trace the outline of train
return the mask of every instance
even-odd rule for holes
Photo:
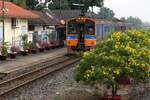
[[[74,18],[73,18],[67,21],[66,26],[66,39],[67,53],[69,54],[73,54],[77,52],[89,50],[96,47],[97,40],[98,41],[105,39],[111,32],[116,31],[124,31],[130,28],[131,26],[129,24],[118,20],[119,21],[113,21],[97,19],[90,18],[83,16],[79,16]]]

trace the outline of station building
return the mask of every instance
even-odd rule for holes
[[[30,19],[28,25],[29,23],[29,33],[32,38],[32,34],[34,34],[37,38],[38,36],[39,41],[44,41],[42,40],[49,39],[47,38],[46,37],[48,34],[49,36],[49,38],[51,42],[52,40],[53,44],[58,45],[63,45],[65,40],[66,34],[66,21],[74,17],[80,16],[81,12],[80,10],[54,10],[44,9],[41,11],[30,11],[35,14],[36,14],[41,17],[38,19]]]
[[[8,45],[20,45],[21,43],[21,36],[24,34],[28,34],[28,23],[29,19],[35,19],[39,18],[39,16],[35,14],[30,11],[18,6],[13,3],[9,2],[4,2],[4,18],[5,16],[4,21],[4,35],[5,39],[4,40],[10,44]],[[3,38],[3,21],[2,16],[3,18],[2,10],[0,10],[0,42],[2,42]],[[2,8],[2,1],[0,1],[0,8]]]
[[[46,38],[47,34],[50,34],[52,37],[51,41],[55,41],[55,43],[58,44],[63,43],[63,40],[65,40],[66,25],[66,21],[70,19],[71,18],[78,16],[82,13],[81,12],[80,10],[53,10],[45,9],[42,11],[38,11],[28,10],[21,7],[11,2],[6,2],[5,0],[4,5],[5,11],[4,28],[4,32],[5,42],[8,42],[10,47],[11,46],[14,45],[20,47],[22,43],[21,38],[22,35],[24,34],[28,34],[29,38],[29,42],[33,40],[33,32],[38,38],[38,39],[42,40]],[[2,43],[3,37],[3,27],[2,10],[0,10],[0,43]],[[2,1],[0,1],[0,8],[2,8]],[[54,40],[58,40],[56,41]]]

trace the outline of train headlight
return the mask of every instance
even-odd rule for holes
[[[93,45],[96,43],[93,41],[90,43]]]
[[[71,44],[70,40],[69,42],[68,40],[68,44]]]

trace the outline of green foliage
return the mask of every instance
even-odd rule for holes
[[[32,49],[37,49],[36,43],[37,41],[37,36],[34,32],[32,35],[33,35],[32,43],[30,40],[29,43],[29,48]]]
[[[83,11],[84,13],[88,11],[87,10],[90,8],[88,7],[98,6],[96,7],[101,7],[103,4],[103,0],[54,0],[52,5],[51,3],[49,6],[50,9],[79,9]],[[79,6],[75,6],[72,4],[84,4],[84,6],[83,7]]]
[[[103,5],[103,1],[105,0],[53,0],[53,3],[51,4],[49,4],[49,8],[52,9],[81,9],[85,12],[88,12],[86,11],[90,8],[88,7],[98,6],[96,7],[101,7]],[[48,2],[50,2],[50,0],[46,0],[46,2],[42,5],[41,5],[38,7],[35,6],[38,4],[38,0],[4,0],[6,1],[10,1],[17,4],[18,5],[22,7],[35,10],[39,10],[40,8],[40,10],[44,8],[45,4]],[[84,4],[84,7],[81,7],[73,6],[73,4]]]
[[[85,52],[83,57],[76,69],[76,80],[78,81],[82,81],[88,84],[93,84],[100,83],[112,86],[114,96],[115,94],[116,96],[117,86],[117,80],[121,75],[133,78],[137,83],[145,82],[149,77],[150,75],[150,36],[148,32],[144,31],[140,31],[132,30],[134,31],[120,32],[114,32],[107,40],[103,41],[97,45],[96,49],[93,50],[89,52]]]
[[[36,8],[36,4],[37,6],[38,2],[37,0],[27,0],[26,3],[28,9],[29,9],[35,10]]]
[[[16,46],[12,46],[10,49],[12,53],[19,51],[18,50],[18,48]]]
[[[131,16],[127,18],[123,17],[120,19],[126,22],[131,23],[133,26],[138,28],[142,26],[142,22],[143,23],[141,19],[137,17],[133,17]]]
[[[26,0],[6,0],[4,1],[9,1],[14,3],[24,8],[28,7],[26,5]],[[27,1],[28,1],[29,0],[27,0]]]
[[[89,9],[89,7],[97,6],[98,7],[102,7],[103,5],[103,1],[105,0],[68,0],[68,2],[70,6],[71,9],[78,9],[76,8],[81,9],[82,9],[84,13],[88,11],[87,10]],[[73,6],[73,4],[84,4],[84,7],[81,7]]]
[[[114,17],[115,13],[113,12],[114,11],[106,7],[102,7],[98,13],[97,16],[97,18],[101,19],[105,19],[112,20]]]
[[[24,8],[28,7],[27,6],[26,4],[26,0],[17,0],[17,3],[16,4]]]
[[[24,51],[28,49],[29,47],[28,39],[28,35],[26,34],[25,33],[22,37],[22,41],[24,41],[22,43]]]
[[[90,10],[88,10],[86,14],[86,16],[87,16],[91,18],[97,18],[98,15],[94,12]]]
[[[3,56],[7,56],[8,54],[8,42],[4,42],[1,48],[1,53]]]
[[[29,48],[32,49],[37,49],[35,42],[29,42]]]
[[[55,9],[70,9],[69,5],[68,0],[54,0],[52,4],[49,5],[49,8],[54,10]]]

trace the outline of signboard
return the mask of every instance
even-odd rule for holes
[[[48,40],[49,38],[49,37],[46,31],[43,31],[41,32],[42,36],[42,40]]]

